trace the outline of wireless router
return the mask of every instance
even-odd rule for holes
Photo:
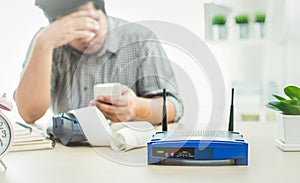
[[[233,131],[234,115],[234,108],[233,103],[234,93],[234,89],[232,89],[232,93],[231,102],[229,122],[228,131],[194,131],[178,130],[173,132],[171,131],[167,131],[166,92],[164,88],[163,93],[163,109],[162,132],[157,132],[152,139],[147,145],[148,151],[148,164],[153,165],[248,165],[248,145],[244,140],[242,134]]]

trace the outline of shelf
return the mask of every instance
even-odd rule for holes
[[[214,41],[212,40],[206,41],[206,43],[213,46],[214,45],[222,45],[231,46],[229,45],[233,46],[248,45],[261,45],[268,44],[269,42],[265,40],[251,39],[247,39],[243,40],[226,40]]]
[[[238,40],[212,40],[204,41],[210,46],[233,46],[231,47],[238,46],[265,46],[277,44],[277,45],[284,44],[285,44],[285,41],[281,40],[277,40],[261,39],[242,39]]]
[[[206,3],[204,6],[204,11],[205,33],[205,40],[210,42],[211,41],[218,41],[222,38],[226,37],[225,41],[226,40],[236,40],[240,41],[239,39],[249,39],[252,41],[246,41],[240,40],[243,42],[258,44],[262,41],[257,41],[262,38],[263,40],[267,38],[267,25],[268,27],[267,21],[263,24],[255,23],[254,18],[255,14],[259,12],[265,12],[268,21],[268,12],[266,6],[266,2],[259,4],[257,0],[252,6],[249,0],[241,2],[236,0],[232,0],[230,1],[219,1],[219,3]],[[226,16],[226,23],[224,26],[212,25],[212,20],[214,16],[220,14]],[[247,14],[249,17],[249,24],[236,24],[235,20],[235,16],[239,14]],[[249,2],[251,6],[246,6]]]

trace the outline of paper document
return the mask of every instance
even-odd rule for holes
[[[155,134],[155,130],[152,124],[146,121],[126,122],[122,122],[112,123],[108,120],[105,117],[99,109],[94,106],[90,106],[92,107],[87,107],[70,111],[69,113],[73,114],[76,117],[87,140],[91,146],[111,146],[112,149],[117,151],[128,150],[134,148],[145,146],[151,139],[154,134]]]
[[[12,152],[15,151],[24,151],[33,150],[50,149],[54,148],[55,144],[55,142],[46,136],[45,132],[44,132],[34,127],[34,126],[19,122],[15,122],[17,123],[13,123],[14,135],[13,145],[10,151]]]
[[[111,137],[111,129],[109,125],[109,121],[105,118],[101,111],[96,107],[94,106],[90,106],[92,107],[87,107],[70,111],[70,113],[74,115],[77,119],[78,120],[83,131],[90,145],[95,146],[109,146],[109,142]]]
[[[149,142],[156,131],[155,130],[153,126],[149,122],[143,121],[140,121],[136,122],[129,122],[115,123],[111,125],[112,129],[112,137],[110,143],[112,149],[117,151],[128,150],[135,148],[142,147],[146,146],[147,142]]]

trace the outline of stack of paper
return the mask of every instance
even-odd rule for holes
[[[14,134],[14,142],[12,147],[10,151],[20,151],[35,150],[50,149],[54,148],[55,144],[55,142],[49,138],[47,136],[45,133],[32,126],[27,125],[23,123],[21,123],[17,122],[13,124]]]

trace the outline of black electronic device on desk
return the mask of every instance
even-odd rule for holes
[[[110,123],[96,106],[90,106],[86,107],[69,111],[58,116],[54,116],[52,119],[52,125],[47,129],[47,133],[55,139],[58,139],[62,144],[67,146],[76,145],[84,145],[89,144],[92,146],[110,146],[110,139],[112,135],[112,131],[110,125]]]
[[[171,131],[167,131],[167,121],[165,100],[166,94],[164,89],[163,120],[162,124],[163,130],[155,134],[147,146],[148,150],[148,164],[162,165],[248,165],[248,145],[244,140],[242,134],[233,131],[233,105],[234,89],[232,89],[232,95],[229,126],[228,131],[192,131],[180,130],[173,132]]]
[[[47,129],[48,134],[56,139],[59,139],[62,144],[68,146],[78,144],[87,143],[87,139],[84,134],[78,121],[74,115],[70,114],[63,113],[59,116],[53,117],[52,119],[53,125],[52,127]]]

